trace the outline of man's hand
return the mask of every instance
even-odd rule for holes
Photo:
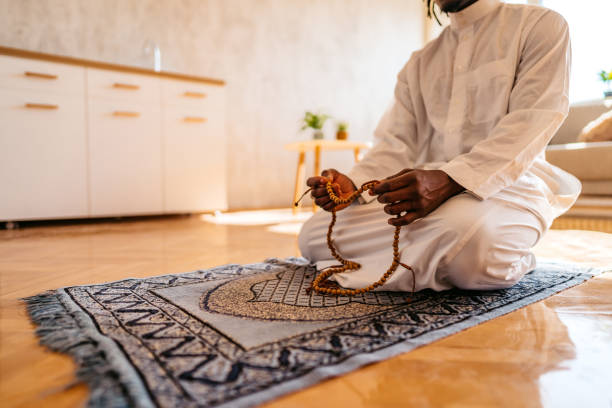
[[[328,169],[323,171],[321,176],[309,177],[306,184],[312,188],[311,195],[317,205],[327,211],[331,211],[334,207],[336,211],[346,208],[349,204],[336,205],[331,199],[326,189],[326,185],[328,181],[332,182],[334,191],[337,196],[342,198],[346,198],[356,191],[358,190],[350,178],[334,169]]]
[[[436,209],[445,201],[452,196],[457,194],[465,189],[457,183],[444,172],[440,170],[415,170],[407,169],[383,180],[370,191],[370,195],[378,195],[378,202],[385,203],[384,210],[387,214],[396,216],[406,212],[401,216],[388,219],[389,224],[396,226],[406,225],[419,218],[423,217]]]

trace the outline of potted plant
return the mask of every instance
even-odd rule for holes
[[[346,122],[339,122],[337,125],[336,139],[339,140],[346,140],[348,137],[347,129],[348,127],[348,123]]]
[[[608,71],[602,70],[599,74],[601,81],[605,84],[607,88],[604,92],[604,97],[607,98],[612,98],[612,87],[611,89],[612,81],[612,70]]]
[[[303,119],[303,125],[301,129],[302,130],[309,128],[313,129],[313,139],[323,139],[324,135],[321,129],[325,123],[329,116],[324,114],[318,114],[308,111],[307,111]]]

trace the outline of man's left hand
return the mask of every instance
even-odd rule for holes
[[[383,208],[387,214],[397,216],[388,220],[389,224],[396,226],[401,226],[409,224],[415,220],[423,217],[433,211],[449,198],[461,192],[465,189],[441,170],[411,170],[407,169],[394,176],[383,180],[370,191],[370,195],[378,195],[379,203],[388,203]]]

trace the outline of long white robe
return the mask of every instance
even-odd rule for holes
[[[529,250],[557,216],[572,206],[580,191],[580,183],[576,178],[545,161],[544,149],[567,115],[571,51],[567,23],[559,14],[541,7],[502,3],[498,0],[480,0],[464,10],[451,14],[451,24],[434,40],[413,54],[398,76],[394,103],[382,118],[375,132],[377,144],[348,174],[357,186],[368,180],[385,178],[405,168],[440,169],[466,188],[466,192],[450,199],[434,212],[402,229],[401,243],[402,261],[417,267],[417,289],[429,288],[443,290],[455,286],[477,289],[509,286],[534,267],[535,261]],[[393,229],[386,224],[387,216],[375,198],[365,194],[358,203],[340,212],[335,240],[342,254],[361,263],[361,270],[336,277],[344,287],[362,287],[378,279],[390,262]],[[320,211],[305,224],[299,238],[302,254],[323,268],[334,263],[325,244],[325,233],[330,214]],[[412,275],[399,270],[381,290],[408,290],[412,285]]]

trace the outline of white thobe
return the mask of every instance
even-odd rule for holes
[[[571,51],[567,23],[559,14],[541,7],[502,3],[498,0],[480,0],[460,12],[451,14],[451,24],[434,40],[412,55],[398,76],[394,101],[375,130],[376,146],[347,174],[357,186],[367,181],[387,177],[405,168],[440,169],[465,188],[465,192],[448,200],[435,211],[403,228],[400,241],[401,259],[415,268],[417,289],[445,290],[454,286],[475,289],[506,287],[514,283],[535,266],[535,259],[529,250],[554,220],[572,205],[580,192],[580,182],[574,177],[545,161],[544,149],[567,115]],[[361,270],[335,276],[342,286],[354,288],[366,286],[379,278],[390,262],[393,228],[386,224],[387,215],[375,198],[365,194],[359,202],[338,213],[335,242],[343,256],[361,263]],[[322,267],[334,264],[325,243],[329,213],[319,212],[304,225],[299,240],[303,255]],[[380,290],[406,290],[412,287],[412,276],[406,271],[399,270]]]

